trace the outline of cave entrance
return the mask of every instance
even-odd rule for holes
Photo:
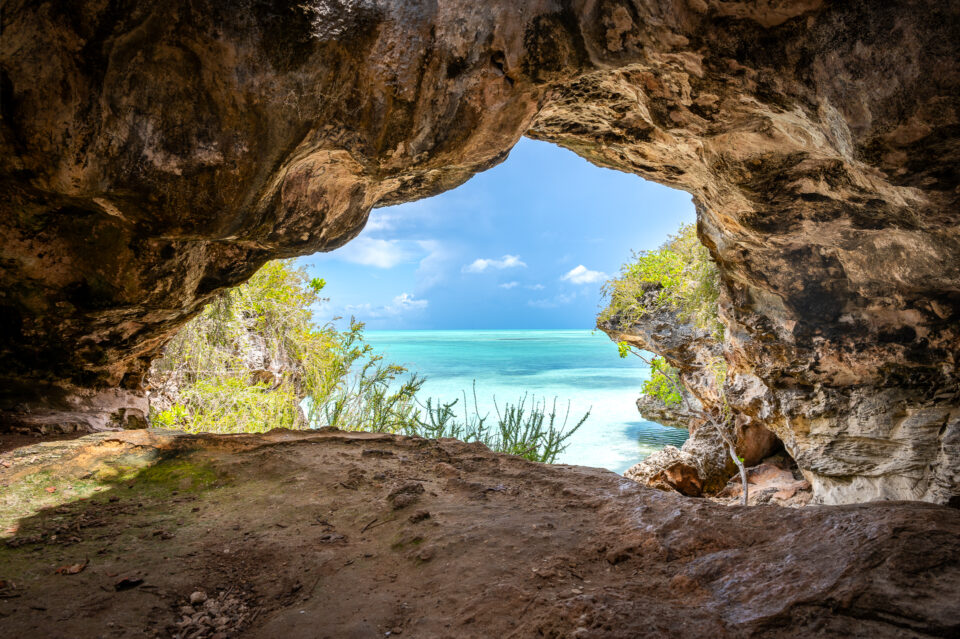
[[[595,328],[602,298],[601,289],[636,252],[656,249],[682,226],[695,224],[696,212],[688,194],[628,174],[596,166],[560,146],[524,138],[501,165],[477,175],[457,189],[414,203],[375,209],[361,235],[337,251],[300,258],[312,276],[325,278],[328,302],[317,317],[354,317],[366,323],[367,340],[392,360],[427,376],[422,394],[492,415],[506,403],[526,393],[557,402],[558,422],[565,416],[569,400],[571,423],[590,409],[592,414],[557,461],[608,468],[620,473],[665,445],[681,446],[688,433],[677,423],[641,416],[635,403],[650,370],[639,358],[619,358],[616,344]]]

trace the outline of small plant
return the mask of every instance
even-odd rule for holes
[[[502,410],[494,397],[494,406],[497,418],[495,427],[488,425],[489,414],[480,416],[475,383],[473,389],[473,406],[471,410],[465,390],[463,394],[464,415],[459,421],[454,409],[459,400],[447,403],[435,402],[429,398],[422,407],[425,411],[426,420],[419,419],[408,433],[432,438],[451,437],[467,442],[478,441],[495,451],[518,455],[532,461],[553,463],[559,454],[565,450],[571,437],[589,419],[589,410],[572,426],[568,428],[570,413],[569,402],[562,423],[557,420],[557,399],[554,398],[548,414],[546,398],[540,401],[526,393],[514,404],[505,404]]]
[[[574,425],[567,429],[570,412],[569,401],[562,424],[557,423],[557,399],[554,398],[548,414],[546,398],[541,403],[533,397],[527,407],[528,395],[526,394],[515,404],[506,404],[502,413],[494,400],[498,419],[499,435],[494,446],[495,450],[522,456],[535,461],[553,463],[559,453],[566,449],[568,439],[586,422],[590,414],[590,410]]]
[[[349,330],[339,333],[338,341],[326,366],[313,369],[306,387],[312,390],[306,400],[306,423],[309,427],[330,426],[348,430],[361,430],[375,432],[402,432],[418,419],[415,397],[425,380],[415,374],[406,377],[407,368],[386,362],[363,338],[364,324],[351,320]]]
[[[655,357],[650,360],[651,378],[644,382],[642,388],[643,394],[658,399],[668,406],[677,405],[684,401],[680,391],[681,387],[678,369],[669,365],[663,357]]]

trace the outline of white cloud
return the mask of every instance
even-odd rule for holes
[[[543,290],[545,287],[541,284],[537,283],[532,285],[528,285],[524,288],[527,288],[531,290]]]
[[[505,255],[500,259],[489,259],[479,258],[470,264],[466,265],[462,268],[462,272],[479,273],[483,272],[489,268],[502,269],[528,266],[516,255]]]
[[[347,305],[343,307],[345,312],[351,314],[356,314],[361,313],[365,314],[368,313],[372,310],[372,306],[368,303],[353,305]]]
[[[376,239],[365,237],[358,237],[336,251],[335,255],[342,259],[353,263],[385,269],[389,269],[402,263],[410,261],[416,257],[416,252],[409,247],[403,245],[402,241]]]
[[[364,229],[364,233],[374,233],[380,231],[386,231],[393,230],[397,225],[399,221],[395,214],[387,213],[382,213],[378,214],[378,210],[374,210],[370,215]]]
[[[519,282],[515,281],[510,281],[512,282],[508,282],[500,284],[499,287],[508,290],[513,288],[519,285]]]
[[[546,309],[559,307],[559,306],[568,304],[576,298],[576,294],[559,294],[552,298],[535,300],[528,301],[528,306]]]
[[[407,293],[403,293],[394,298],[391,304],[387,305],[384,310],[391,314],[401,314],[410,311],[417,310],[421,310],[425,308],[429,305],[429,301],[425,299],[415,299],[414,296]]]
[[[425,299],[416,299],[414,295],[405,292],[394,297],[390,303],[382,306],[374,307],[368,303],[344,306],[344,311],[349,314],[356,315],[361,319],[378,319],[395,317],[422,310],[428,307],[429,301]]]
[[[607,280],[609,276],[602,272],[589,270],[581,264],[571,270],[561,277],[562,280],[569,281],[575,284],[585,284],[599,282]]]
[[[428,197],[428,199],[372,209],[364,228],[363,235],[387,231],[395,233],[399,231],[412,231],[430,226],[440,217],[448,213],[448,207]]]
[[[416,273],[417,283],[416,289],[422,292],[444,281],[451,272],[455,272],[455,262],[459,260],[454,250],[448,244],[435,240],[419,240],[418,246],[428,254],[421,259]]]

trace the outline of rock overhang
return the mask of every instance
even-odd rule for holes
[[[522,134],[561,144],[593,162],[689,191],[697,203],[700,233],[723,274],[724,352],[733,369],[761,380],[772,427],[797,459],[819,458],[805,467],[832,501],[857,501],[863,480],[877,487],[870,495],[944,501],[957,494],[960,315],[960,220],[957,193],[960,31],[956,6],[931,1],[907,8],[858,1],[841,5],[660,1],[534,2],[519,10],[510,3],[319,2],[249,2],[229,9],[216,3],[24,4],[5,10],[0,60],[3,102],[0,130],[3,245],[0,362],[10,383],[4,397],[7,419],[54,418],[61,407],[42,415],[42,395],[90,397],[117,387],[135,394],[140,377],[167,338],[219,290],[242,281],[267,259],[335,248],[359,233],[372,206],[418,199],[453,187],[503,159]]]

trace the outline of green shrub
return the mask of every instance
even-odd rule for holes
[[[479,441],[495,451],[518,455],[533,461],[553,463],[560,452],[566,449],[568,440],[589,418],[590,410],[569,429],[570,403],[561,423],[557,419],[557,401],[555,397],[547,413],[547,399],[540,400],[525,393],[516,404],[505,404],[502,410],[494,397],[494,405],[497,418],[495,426],[487,426],[488,414],[481,417],[474,384],[473,393],[473,408],[471,409],[465,392],[463,392],[463,416],[459,420],[453,409],[459,400],[448,403],[435,402],[428,398],[425,405],[421,405],[425,412],[425,420],[419,416],[416,423],[409,433],[431,438],[452,437],[467,442]]]
[[[598,323],[615,321],[625,328],[639,321],[650,310],[664,308],[675,310],[682,320],[712,332],[718,339],[722,337],[723,328],[718,318],[717,306],[720,288],[719,274],[707,250],[698,240],[695,224],[681,225],[677,233],[657,250],[635,254],[635,260],[621,267],[620,276],[605,283],[603,291],[609,305],[598,315]],[[652,291],[656,291],[652,298],[647,293]]]
[[[678,369],[669,365],[663,357],[655,357],[650,360],[651,378],[643,383],[642,391],[644,395],[658,399],[668,406],[679,405],[683,399],[680,393],[681,386]]]
[[[518,403],[497,408],[497,425],[487,425],[488,416],[479,416],[474,388],[474,412],[458,418],[453,409],[457,401],[444,404],[428,399],[422,404],[417,396],[426,380],[403,367],[385,361],[363,338],[364,324],[351,320],[348,330],[338,331],[330,324],[318,327],[312,323],[312,309],[319,301],[325,280],[309,277],[289,260],[268,263],[245,284],[223,293],[177,333],[151,368],[147,383],[151,389],[151,424],[156,427],[219,433],[261,432],[275,428],[309,428],[331,426],[343,429],[437,437],[454,437],[467,441],[481,441],[495,451],[518,454],[535,461],[552,462],[590,413],[569,429],[556,421],[556,399],[549,414],[546,402],[524,396]]]

